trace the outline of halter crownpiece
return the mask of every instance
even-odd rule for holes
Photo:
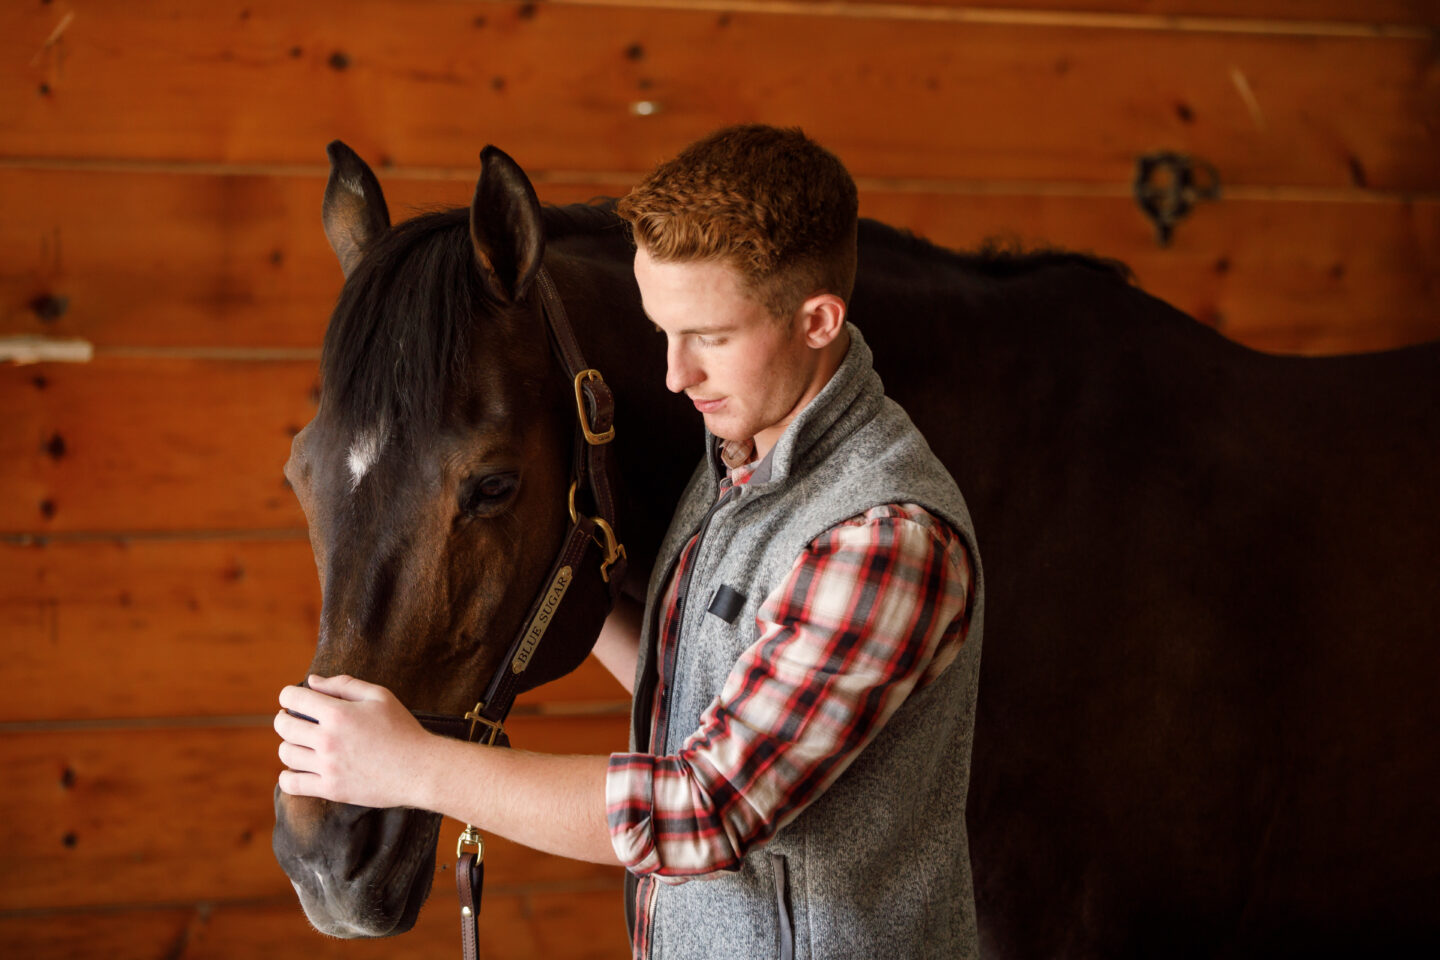
[[[536,282],[553,350],[574,387],[577,421],[568,505],[570,528],[540,592],[486,687],[483,698],[462,717],[415,713],[422,726],[433,733],[490,746],[510,746],[504,723],[518,693],[573,670],[588,653],[623,581],[628,558],[617,536],[612,460],[609,445],[615,436],[613,395],[599,371],[586,364],[549,271],[541,267]],[[469,823],[457,841],[456,881],[461,905],[462,952],[466,960],[479,957],[478,918],[483,882],[484,837]],[[577,494],[583,495],[597,510],[590,516],[577,509]],[[543,645],[546,636],[559,636],[561,641]]]

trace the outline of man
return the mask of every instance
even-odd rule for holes
[[[983,604],[978,558],[962,495],[903,412],[884,396],[863,338],[845,319],[855,273],[857,200],[853,182],[838,160],[797,131],[745,125],[708,136],[654,172],[617,207],[636,239],[635,273],[646,312],[667,341],[667,387],[686,394],[704,416],[707,447],[660,551],[641,624],[620,612],[610,620],[595,653],[634,695],[632,751],[608,757],[560,757],[486,748],[426,735],[385,689],[350,678],[311,678],[310,689],[286,687],[281,705],[321,719],[318,727],[280,713],[282,790],[371,806],[406,805],[436,810],[545,851],[626,866],[636,880],[628,897],[635,957],[972,957],[977,951],[964,816]]]

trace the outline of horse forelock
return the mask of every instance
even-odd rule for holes
[[[389,437],[400,435],[419,439],[440,427],[448,398],[468,390],[470,348],[476,322],[487,308],[468,230],[468,212],[461,209],[422,214],[398,225],[373,243],[342,289],[326,333],[321,362],[321,404],[351,444],[350,467],[358,483]]]

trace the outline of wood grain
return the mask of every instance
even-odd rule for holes
[[[79,10],[58,41],[45,45],[67,12],[63,5],[10,5],[0,17],[0,113],[6,120],[4,155],[309,164],[321,144],[340,136],[363,154],[402,166],[449,166],[470,161],[476,145],[495,141],[531,170],[643,170],[719,125],[748,120],[798,124],[840,154],[858,176],[1127,182],[1136,155],[1161,147],[1196,153],[1217,166],[1225,183],[1436,190],[1440,171],[1431,160],[1440,146],[1440,87],[1430,38],[1335,38],[947,23],[779,14],[524,4],[258,2],[193,5],[178,13],[159,0]]]
[[[281,686],[302,679],[313,654],[319,613],[319,589],[309,543],[299,534],[287,539],[263,540],[48,542],[42,545],[0,544],[0,635],[5,636],[8,655],[0,666],[0,723],[269,715]],[[622,687],[592,658],[572,675],[522,697],[519,711],[613,711],[629,701]]]
[[[158,172],[0,169],[0,207],[15,214],[0,221],[0,255],[10,267],[0,275],[0,333],[86,338],[105,351],[152,348],[204,350],[318,348],[342,279],[319,226],[318,208],[324,180],[317,176],[172,175]],[[970,251],[992,237],[1060,246],[1119,259],[1133,266],[1143,287],[1240,342],[1264,350],[1315,354],[1383,349],[1440,337],[1440,201],[1230,198],[1199,206],[1179,227],[1171,248],[1158,248],[1152,229],[1128,196],[1076,191],[1027,192],[1021,184],[890,188],[862,183],[862,213],[914,231],[946,246]],[[398,221],[423,207],[466,205],[475,185],[469,176],[435,180],[381,173],[392,214]],[[625,191],[626,182],[540,183],[541,198],[562,204]],[[114,242],[112,220],[93,215],[102,206],[121,222],[146,221],[148,227],[124,244]],[[44,307],[63,302],[59,317]]]
[[[0,739],[0,767],[6,771],[6,789],[0,793],[0,908],[10,911],[65,908],[77,905],[134,905],[290,896],[290,884],[274,860],[269,841],[274,822],[271,794],[280,765],[276,752],[278,738],[267,725],[262,728],[236,727],[10,732]],[[487,886],[519,892],[541,887],[616,888],[621,870],[540,854],[499,838],[487,837]],[[540,751],[603,754],[625,749],[627,717],[518,718],[510,725],[515,744]],[[447,861],[461,826],[448,820],[442,829],[435,889],[447,893],[454,888]],[[77,892],[74,879],[80,874],[104,878]]]
[[[342,941],[314,932],[294,898],[253,903],[226,901],[147,909],[68,910],[26,915],[0,915],[0,947],[8,956],[39,960],[113,960],[117,957],[156,960],[248,960],[258,957],[300,955],[321,960],[427,960],[459,954],[458,927],[447,889],[437,887],[413,930],[390,939]],[[619,888],[520,892],[486,889],[481,912],[482,956],[501,960],[621,960],[629,955]]]
[[[1434,25],[1440,22],[1440,10],[1422,0],[1376,0],[1367,4],[1351,0],[1109,0],[985,0],[984,4],[969,0],[775,0],[760,0],[754,3],[715,0],[707,5],[712,8],[813,8],[815,15],[882,17],[924,16],[949,12],[956,15],[1013,16],[1021,23],[1026,16],[1064,18],[1094,15],[1152,17],[1165,21],[1170,29],[1189,29],[1188,18],[1217,19],[1255,24],[1255,30],[1273,21],[1307,23],[1332,21],[1337,23]],[[551,0],[560,3],[605,6],[679,5],[689,0]]]
[[[947,246],[973,250],[988,241],[1027,249],[1047,244],[1119,259],[1133,269],[1138,285],[1241,344],[1263,351],[1317,355],[1381,350],[1440,339],[1440,203],[1357,204],[1334,201],[1279,202],[1264,200],[1224,200],[1200,206],[1179,226],[1169,248],[1158,247],[1149,224],[1127,198],[887,193],[862,197],[862,213],[909,227]]]
[[[250,363],[235,361],[98,359],[87,365],[0,366],[0,406],[7,414],[0,428],[0,456],[8,466],[0,475],[0,532],[270,529],[304,530],[303,515],[281,472],[293,436],[314,414],[315,362]]]

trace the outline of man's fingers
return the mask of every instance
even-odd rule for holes
[[[320,797],[321,778],[317,775],[306,772],[286,770],[280,772],[278,784],[282,792],[290,795]]]
[[[276,715],[273,722],[274,729],[284,740],[309,747],[314,745],[314,739],[320,732],[317,723],[309,720],[300,718],[285,710],[280,710]]]
[[[317,758],[315,751],[307,747],[286,741],[282,741],[277,751],[280,759],[290,771],[295,772],[314,773],[313,767]]]
[[[282,688],[279,698],[280,705],[288,710],[319,723],[324,723],[333,718],[334,714],[335,698],[324,692],[309,688],[291,685]]]
[[[351,701],[382,699],[387,691],[384,687],[346,675],[337,675],[329,678],[317,675],[310,675],[307,680],[309,688],[340,699]]]

